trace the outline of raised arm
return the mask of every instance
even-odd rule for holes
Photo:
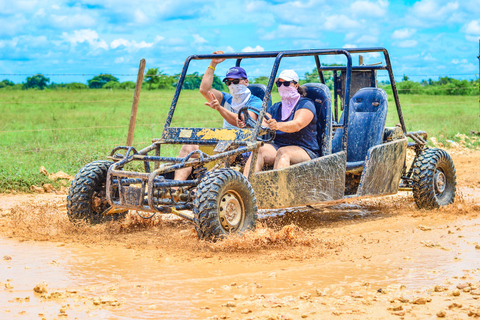
[[[221,92],[217,90],[212,88],[213,81],[214,77],[214,72],[217,65],[226,59],[212,59],[211,62],[204,75],[200,87],[200,93],[206,98],[207,102],[211,102],[211,96],[209,93],[211,92],[219,102],[221,104],[223,100],[223,96]],[[223,54],[223,51],[216,51],[212,54]]]

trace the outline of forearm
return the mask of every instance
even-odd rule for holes
[[[278,122],[278,130],[283,131],[281,132],[292,133],[297,132],[304,128],[305,126],[304,124],[302,127],[302,123],[298,120],[295,119],[290,121],[284,122]]]
[[[214,77],[214,71],[211,67],[215,68],[217,63],[211,62],[210,65],[205,72],[204,77],[203,75],[202,81],[200,85],[200,93],[208,100],[206,101],[210,101],[210,97],[209,97],[208,93],[212,88],[213,81]]]
[[[223,107],[221,107],[217,109],[217,110],[224,119],[230,124],[234,126],[237,126],[237,122],[236,121],[238,117],[238,115],[230,111],[229,111]]]

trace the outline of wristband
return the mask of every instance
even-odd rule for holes
[[[215,70],[216,69],[212,66],[210,64],[208,68],[211,68],[214,72]]]

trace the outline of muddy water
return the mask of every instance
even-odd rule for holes
[[[29,319],[39,314],[47,319],[59,317],[63,314],[70,318],[137,319],[201,319],[223,311],[222,304],[252,296],[273,296],[279,298],[299,295],[303,292],[315,293],[317,289],[332,292],[343,292],[362,283],[367,283],[375,290],[394,284],[403,284],[412,289],[433,286],[448,279],[464,276],[466,270],[475,270],[479,267],[480,251],[475,249],[471,242],[480,242],[478,227],[480,219],[454,221],[459,227],[436,226],[437,233],[433,230],[421,232],[421,236],[430,233],[429,240],[420,240],[427,245],[419,248],[410,247],[407,240],[405,251],[375,251],[374,257],[365,256],[361,259],[343,254],[307,261],[265,261],[259,257],[253,260],[236,259],[230,255],[222,260],[222,253],[216,253],[202,259],[194,257],[186,260],[166,254],[160,256],[144,255],[142,250],[93,245],[79,245],[24,241],[5,238],[0,239],[1,255],[6,257],[0,262],[0,280],[2,287],[0,294],[0,319],[21,318]],[[43,281],[48,284],[48,291],[65,293],[66,297],[58,299],[43,298],[32,291],[35,285]],[[377,228],[378,220],[373,222],[370,233],[383,236]],[[95,305],[95,298],[104,299],[108,302]],[[405,222],[393,221],[394,227],[401,227]],[[447,229],[456,231],[446,240]],[[108,305],[113,298],[119,305]],[[479,280],[477,274],[472,273],[473,279]],[[358,214],[359,208],[355,207],[353,214]],[[444,239],[441,246],[435,241]],[[340,238],[345,230],[338,230]],[[14,288],[4,288],[7,283]]]
[[[211,244],[198,242],[191,225],[176,221],[155,221],[148,223],[132,218],[121,224],[76,228],[71,225],[65,215],[65,197],[52,195],[0,195],[0,319],[214,319],[364,319],[407,318],[434,319],[439,311],[446,313],[446,318],[467,319],[474,315],[479,304],[480,274],[480,216],[480,174],[476,165],[480,160],[480,153],[454,157],[459,181],[459,197],[454,204],[443,209],[428,212],[416,209],[410,193],[401,193],[396,196],[348,203],[332,206],[262,212],[257,231],[247,237]],[[46,283],[46,292],[34,293],[34,287],[42,282]],[[417,296],[426,297],[427,304],[414,302]],[[434,286],[443,286],[445,291],[433,290]],[[455,295],[453,290],[466,286]]]
[[[3,255],[11,257],[11,260],[3,260],[0,266],[0,282],[12,284],[13,289],[0,292],[0,305],[5,316],[23,316],[27,318],[40,313],[49,318],[58,316],[61,306],[74,305],[72,309],[64,308],[69,316],[76,317],[128,318],[145,319],[151,318],[174,319],[202,319],[202,308],[208,307],[214,309],[225,303],[225,296],[233,296],[233,293],[258,294],[277,292],[284,294],[293,294],[308,287],[313,290],[315,285],[324,287],[334,284],[347,284],[355,271],[355,267],[330,266],[326,268],[320,264],[307,264],[290,268],[288,262],[222,262],[196,261],[194,269],[191,263],[170,261],[170,258],[156,260],[144,257],[132,250],[115,248],[72,248],[60,247],[50,243],[19,242],[11,239],[0,239],[0,245]],[[49,290],[60,292],[77,291],[67,299],[43,299],[33,292],[34,285],[43,281],[47,282]],[[120,306],[105,308],[95,308],[92,304],[92,298],[109,294],[120,302]],[[364,277],[381,281],[384,276],[378,276],[380,269],[362,273]],[[221,297],[214,297],[210,294],[205,294],[210,288],[221,293]],[[15,298],[31,297],[29,302],[15,300]],[[292,284],[297,282],[298,288]]]

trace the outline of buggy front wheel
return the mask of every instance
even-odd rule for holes
[[[230,169],[221,169],[213,171],[207,173],[198,186],[193,210],[195,227],[199,238],[214,241],[231,233],[235,233],[240,234],[246,231],[255,229],[257,217],[257,212],[256,199],[252,188],[247,178],[237,171]]]
[[[100,160],[89,163],[79,171],[72,182],[67,199],[67,213],[71,222],[85,221],[91,224],[96,224],[114,220],[119,220],[124,218],[128,212],[123,210],[115,211],[108,214],[103,214],[111,207],[106,198],[106,181],[108,169],[114,163],[110,161]]]

